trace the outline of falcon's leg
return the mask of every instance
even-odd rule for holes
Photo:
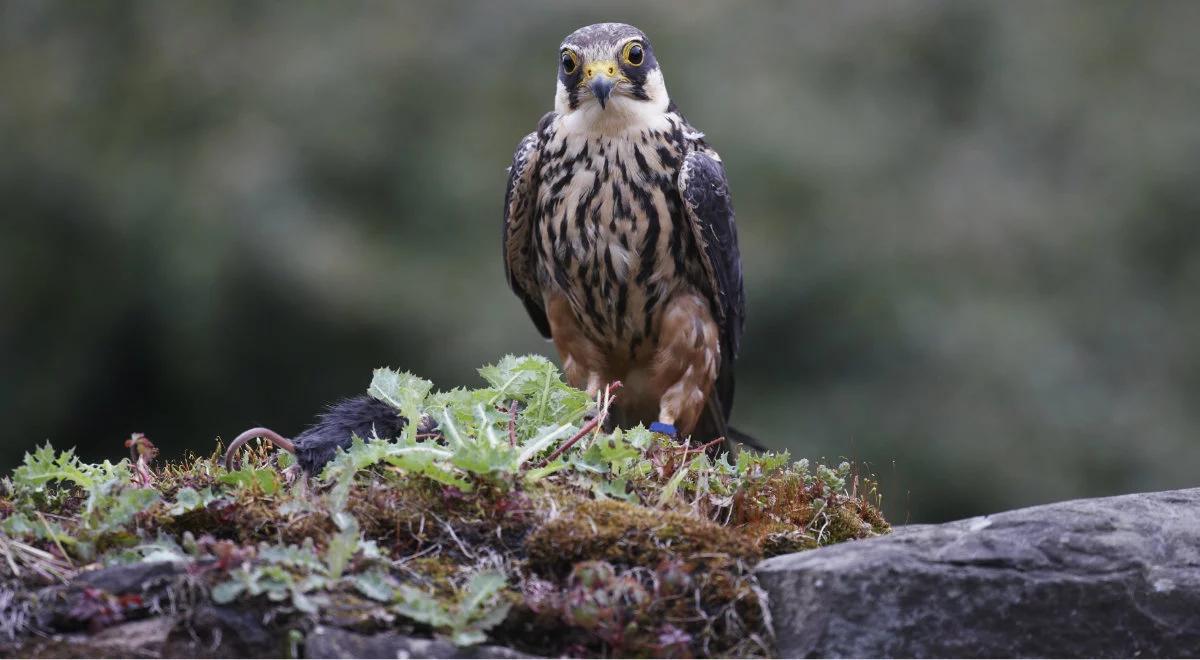
[[[719,331],[705,300],[694,292],[684,292],[670,299],[662,313],[651,371],[651,383],[654,390],[659,393],[658,423],[676,427],[679,439],[689,436],[695,428],[716,380],[720,359]]]
[[[553,294],[546,297],[546,309],[552,337],[560,356],[567,381],[571,386],[581,389],[585,389],[589,396],[595,397],[605,383],[603,374],[605,362],[602,350],[586,337],[565,296]]]

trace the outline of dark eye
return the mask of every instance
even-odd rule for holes
[[[632,42],[625,47],[624,52],[624,59],[626,63],[632,66],[640,66],[644,60],[644,51],[642,45],[636,42]]]
[[[569,75],[574,73],[578,67],[578,58],[575,53],[569,50],[563,50],[561,54],[561,63],[564,73]]]

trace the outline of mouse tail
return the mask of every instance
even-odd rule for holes
[[[233,470],[237,469],[236,455],[240,448],[252,439],[259,438],[266,439],[279,448],[295,455],[296,448],[293,442],[270,429],[263,427],[256,427],[243,432],[232,441],[227,450],[224,457],[224,464],[227,470]]]

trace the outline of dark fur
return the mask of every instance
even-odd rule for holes
[[[368,440],[376,436],[386,439],[397,437],[408,422],[387,404],[368,396],[343,399],[319,415],[316,422],[294,438],[297,462],[306,473],[315,474],[334,457],[337,449],[350,447],[352,435]]]

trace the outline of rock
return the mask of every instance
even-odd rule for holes
[[[1200,655],[1200,488],[1177,491],[1064,502],[949,523],[901,528],[891,535],[765,560],[756,574],[769,596],[779,656],[902,656],[1167,657]]]
[[[0,649],[0,653],[6,657],[53,658],[161,658],[164,644],[176,624],[174,617],[155,617],[111,626],[94,634],[72,634],[31,637],[24,645],[10,649]]]
[[[148,562],[113,566],[79,573],[69,585],[53,585],[38,590],[30,614],[33,628],[45,633],[72,632],[97,625],[143,618],[149,615],[150,610],[157,610],[162,601],[169,600],[168,589],[185,572],[183,565],[170,562]],[[136,600],[120,601],[120,596],[134,596]]]
[[[512,659],[532,657],[505,647],[495,646],[458,647],[447,641],[410,637],[394,633],[381,633],[373,635],[366,635],[333,628],[319,627],[308,635],[305,641],[305,656],[311,658],[505,658]]]
[[[200,604],[190,612],[188,619],[180,622],[170,639],[163,657],[279,657],[287,648],[288,632],[264,623],[264,610],[253,608]]]
[[[94,657],[125,657],[129,658],[146,657],[160,657],[162,648],[175,625],[175,619],[171,617],[156,617],[112,626],[92,636],[77,636],[78,645],[88,647],[87,655]]]
[[[130,593],[142,593],[151,585],[161,584],[184,572],[184,565],[172,562],[145,562],[132,564],[118,565],[81,573],[75,579],[74,584],[100,589],[115,595]]]

